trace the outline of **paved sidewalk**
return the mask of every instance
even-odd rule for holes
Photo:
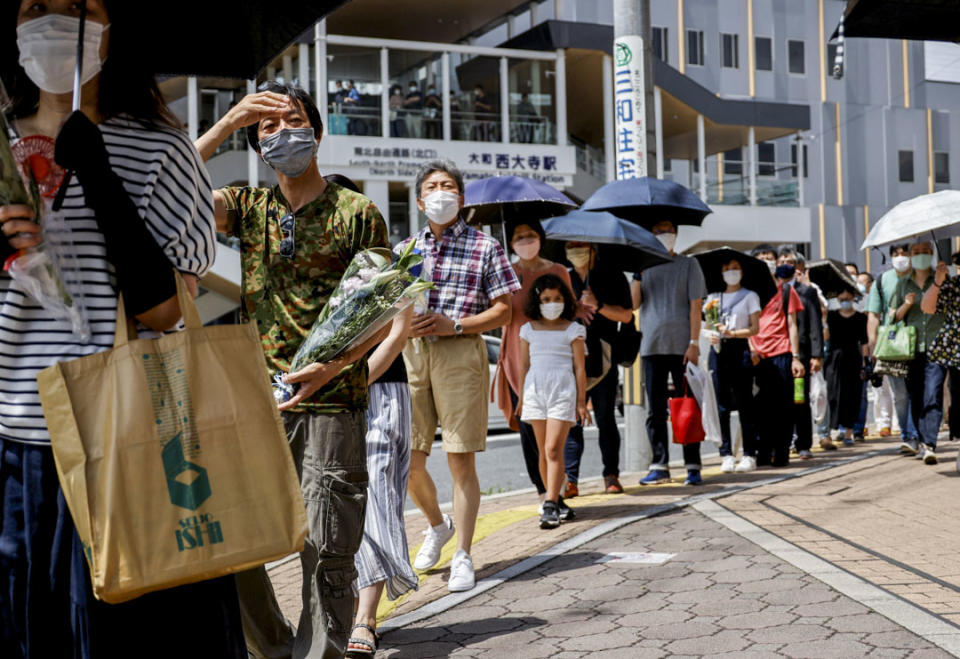
[[[385,635],[379,657],[510,657],[514,659],[542,657],[571,658],[700,656],[749,657],[950,657],[930,643],[833,590],[696,511],[686,509],[628,525],[444,613]],[[646,552],[667,552],[677,554],[661,566],[601,562],[609,552]]]
[[[450,595],[445,586],[455,542],[448,543],[437,568],[421,576],[420,591],[380,606],[379,617],[385,633],[380,657],[469,656],[591,656],[608,649],[620,656],[698,656],[732,651],[734,656],[903,657],[960,655],[960,572],[953,547],[960,543],[960,501],[957,496],[956,445],[946,441],[940,450],[941,464],[933,467],[896,455],[899,439],[874,440],[775,470],[766,469],[748,474],[721,474],[717,464],[706,463],[704,487],[684,487],[681,482],[647,488],[636,485],[638,475],[624,475],[625,495],[603,495],[598,482],[582,488],[583,495],[571,501],[579,517],[552,532],[538,529],[535,494],[484,498],[473,550],[479,587],[470,593]],[[300,614],[300,561],[290,561],[270,568],[282,609],[294,621]],[[613,552],[671,552],[677,554],[660,566],[596,562],[604,553]],[[417,513],[406,517],[411,554],[417,549],[425,523]]]

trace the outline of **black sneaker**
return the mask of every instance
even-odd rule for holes
[[[576,516],[575,512],[565,502],[562,496],[558,500],[558,516],[561,521],[566,521],[574,519]]]
[[[900,452],[902,455],[913,456],[917,455],[919,450],[919,446],[917,440],[913,439],[906,439],[901,442],[900,448]]]
[[[543,501],[543,511],[540,517],[540,529],[549,529],[559,527],[560,521],[558,507],[557,503],[549,500]]]

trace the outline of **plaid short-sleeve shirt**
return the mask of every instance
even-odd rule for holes
[[[424,258],[422,277],[433,282],[437,289],[429,291],[428,306],[431,312],[441,314],[454,320],[479,314],[489,308],[492,300],[520,289],[520,284],[501,246],[490,236],[468,225],[461,219],[444,229],[439,241],[428,226],[396,247],[395,252],[400,253],[413,239]]]

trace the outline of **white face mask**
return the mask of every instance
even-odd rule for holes
[[[775,261],[771,260],[768,260],[764,262],[766,263],[771,274],[775,273],[775,271],[777,266]]]
[[[17,27],[17,43],[19,50],[19,60],[31,81],[44,91],[57,94],[69,93],[73,88],[77,46],[80,24],[79,18],[60,14],[52,14],[23,23]],[[81,84],[85,84],[101,71],[100,49],[103,31],[109,27],[87,19],[84,30],[84,49],[81,73]]]
[[[905,272],[909,270],[911,265],[911,260],[909,256],[902,255],[892,257],[892,265],[895,270],[900,273]]]
[[[742,270],[732,269],[723,272],[722,275],[725,283],[729,285],[735,285],[740,283],[742,276]]]
[[[656,237],[663,245],[668,251],[672,252],[674,248],[677,236],[675,232],[669,233],[661,233],[656,235]]]
[[[558,318],[562,315],[564,308],[564,303],[558,302],[552,303],[542,303],[540,306],[540,311],[543,318],[547,320],[554,320]]]
[[[436,224],[442,225],[446,225],[456,218],[459,211],[459,195],[453,192],[441,191],[436,191],[423,198],[425,208],[424,212],[430,220]]]

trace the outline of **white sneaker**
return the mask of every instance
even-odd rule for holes
[[[923,449],[923,462],[928,465],[934,465],[938,463],[938,460],[934,449],[927,445],[925,445]]]
[[[743,456],[740,461],[735,470],[738,473],[748,472],[756,470],[757,466],[755,457],[749,456]]]
[[[960,452],[958,452],[956,462],[956,469],[959,474],[960,472]]]
[[[721,471],[724,473],[731,473],[735,471],[736,464],[735,459],[732,455],[722,456]]]
[[[443,546],[455,535],[455,528],[452,520],[447,514],[443,514],[443,522],[444,528],[438,531],[431,527],[423,531],[424,541],[415,559],[413,567],[421,571],[430,569],[438,562]]]
[[[448,591],[455,592],[467,591],[473,589],[475,585],[475,576],[471,556],[461,549],[454,554],[451,563],[451,572],[448,584]]]

